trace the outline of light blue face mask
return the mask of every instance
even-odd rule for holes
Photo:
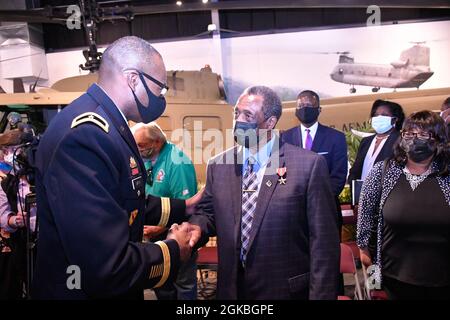
[[[372,117],[371,124],[372,124],[372,128],[379,134],[383,134],[387,132],[393,127],[392,122],[392,117],[386,116],[375,116],[377,117]]]

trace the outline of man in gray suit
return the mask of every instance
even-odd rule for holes
[[[194,215],[190,217],[191,229],[191,246],[205,244],[210,236],[217,236],[219,260],[218,271],[217,299],[337,299],[340,248],[335,216],[336,209],[325,159],[314,153],[280,141],[274,129],[282,113],[281,101],[274,91],[267,87],[256,86],[246,89],[240,97],[234,109],[234,135],[238,145],[211,159],[208,165],[206,189]]]

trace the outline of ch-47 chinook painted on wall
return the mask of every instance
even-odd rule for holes
[[[356,93],[356,85],[368,86],[372,87],[372,91],[376,92],[381,88],[418,88],[435,73],[430,69],[430,49],[422,44],[425,42],[416,42],[413,46],[401,52],[399,61],[392,62],[388,65],[369,63],[363,63],[355,62],[353,58],[348,51],[334,53],[339,54],[339,62],[329,76],[335,81],[351,85],[349,93]]]

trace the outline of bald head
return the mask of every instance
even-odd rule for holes
[[[143,39],[135,36],[126,36],[114,41],[104,52],[102,56],[102,60],[99,71],[99,83],[104,82],[106,77],[110,77],[113,73],[120,73],[124,70],[129,69],[135,69],[147,72],[151,72],[162,63],[162,58],[158,51],[149,43]]]
[[[122,112],[128,120],[136,122],[146,121],[142,117],[138,110],[137,100],[144,109],[150,104],[149,109],[156,105],[150,101],[148,90],[156,97],[160,96],[163,88],[167,81],[166,71],[162,57],[156,49],[149,43],[143,39],[133,36],[127,36],[119,39],[114,42],[104,51],[99,71],[98,85],[104,90]]]

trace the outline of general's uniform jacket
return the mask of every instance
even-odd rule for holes
[[[37,179],[36,183],[39,232],[37,259],[32,294],[34,298],[78,299],[115,297],[126,298],[140,298],[145,287],[159,286],[172,277],[178,267],[179,251],[177,243],[173,240],[150,244],[142,243],[145,202],[145,189],[146,172],[132,135],[125,120],[113,102],[100,87],[94,84],[87,92],[68,106],[54,118],[41,141],[36,155]],[[71,289],[77,283],[72,276],[77,268],[80,272],[80,288]]]

